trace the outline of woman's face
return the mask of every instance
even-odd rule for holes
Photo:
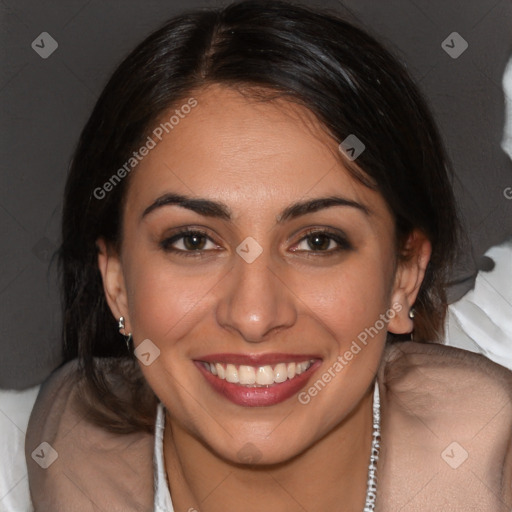
[[[142,371],[151,387],[169,411],[169,418],[219,455],[236,462],[257,458],[262,462],[280,462],[302,452],[342,422],[368,392],[383,352],[387,330],[407,332],[410,285],[396,272],[394,219],[381,196],[353,179],[340,163],[337,145],[323,133],[314,118],[303,108],[287,103],[255,102],[226,87],[214,86],[193,95],[198,104],[166,133],[140,162],[131,176],[123,216],[123,240],[120,258],[104,251],[99,258],[108,299],[114,315],[126,317],[126,332],[132,331]],[[184,195],[189,203],[179,206],[171,198]],[[161,119],[167,122],[175,109]]]

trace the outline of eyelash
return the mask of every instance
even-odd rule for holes
[[[172,236],[164,240],[159,244],[164,251],[175,254],[181,257],[195,257],[202,256],[205,250],[185,250],[173,248],[171,245],[184,238],[194,235],[206,238],[210,241],[214,243],[207,233],[198,229],[191,229],[185,228]],[[322,257],[333,255],[342,251],[348,251],[354,248],[345,237],[328,229],[313,228],[307,231],[304,235],[295,245],[298,245],[314,235],[323,235],[327,237],[338,244],[338,248],[322,251],[297,251],[300,252],[312,253]]]

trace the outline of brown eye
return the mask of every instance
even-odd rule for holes
[[[294,252],[325,253],[322,255],[327,255],[353,249],[352,246],[345,236],[338,233],[327,230],[320,230],[316,229],[308,232],[292,250]]]
[[[206,241],[206,237],[200,234],[196,233],[191,234],[182,236],[183,244],[187,250],[201,250],[204,248]]]
[[[307,242],[309,247],[313,250],[318,250],[323,251],[329,249],[333,240],[328,236],[323,233],[316,234],[307,236]]]
[[[162,241],[160,245],[164,251],[174,253],[185,256],[193,256],[200,255],[204,251],[218,248],[218,247],[207,234],[201,231],[193,230],[184,230]],[[211,247],[207,247],[210,242]]]

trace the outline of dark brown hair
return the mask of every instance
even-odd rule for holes
[[[413,228],[420,228],[432,242],[432,255],[415,306],[415,341],[439,341],[446,313],[445,282],[456,244],[457,215],[451,184],[451,170],[440,136],[423,97],[401,64],[367,32],[329,13],[279,1],[242,1],[217,10],[197,10],[174,17],[135,48],[117,68],[101,94],[82,133],[73,158],[66,187],[60,255],[64,312],[63,333],[64,360],[78,358],[83,378],[83,402],[90,417],[114,433],[153,429],[156,399],[142,375],[136,359],[129,354],[104,297],[101,275],[98,269],[96,240],[101,237],[116,245],[121,241],[121,209],[129,179],[124,179],[100,199],[95,191],[102,187],[142,143],[163,112],[176,105],[202,87],[216,83],[248,91],[264,90],[307,107],[337,142],[354,133],[367,147],[357,160],[357,166],[347,164],[359,179],[380,192],[395,218],[398,243],[402,243]],[[113,392],[113,384],[123,392]]]

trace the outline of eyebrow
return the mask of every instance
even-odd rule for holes
[[[233,216],[229,207],[224,203],[202,198],[196,198],[174,193],[168,193],[161,196],[145,209],[141,216],[141,220],[150,213],[157,209],[165,206],[174,205],[191,210],[200,215],[228,221],[232,221]],[[276,218],[277,223],[280,224],[298,217],[324,209],[336,206],[340,206],[351,207],[359,210],[368,216],[372,213],[367,207],[355,201],[339,196],[329,196],[296,202],[285,208]]]

